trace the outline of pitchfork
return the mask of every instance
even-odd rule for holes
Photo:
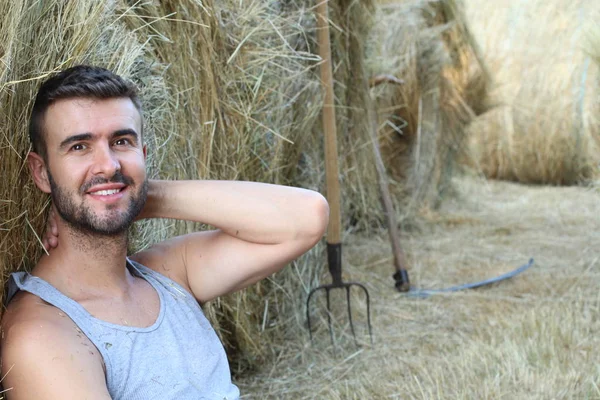
[[[334,339],[331,315],[331,309],[330,290],[341,288],[346,290],[347,307],[351,331],[356,344],[358,345],[352,317],[350,289],[354,286],[362,290],[366,294],[367,320],[369,335],[372,343],[372,330],[370,318],[370,299],[369,294],[365,286],[356,282],[343,282],[342,277],[341,214],[340,209],[340,193],[335,114],[334,105],[333,79],[332,75],[328,12],[326,0],[316,0],[320,2],[316,7],[317,21],[317,31],[319,47],[319,53],[322,60],[320,67],[321,78],[325,91],[323,110],[323,123],[325,138],[325,150],[327,197],[330,207],[330,217],[327,235],[327,258],[329,271],[332,277],[332,283],[315,288],[309,293],[306,304],[308,326],[311,342],[312,338],[311,322],[309,309],[312,296],[319,291],[325,291],[326,299],[328,328],[333,346]]]

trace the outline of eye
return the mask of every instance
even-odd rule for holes
[[[75,145],[71,146],[70,150],[75,151],[80,151],[85,149],[87,147],[83,144],[79,143],[77,144],[73,144]]]
[[[128,139],[124,138],[120,138],[113,143],[118,146],[129,145],[131,144],[131,141]]]

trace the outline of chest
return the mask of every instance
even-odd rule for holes
[[[191,400],[202,398],[218,400],[239,398],[239,390],[231,383],[230,372],[225,352],[216,334],[198,306],[174,293],[162,296],[165,302],[165,310],[160,323],[155,329],[139,332],[100,326],[95,333],[96,345],[103,349],[109,362],[107,373],[107,386],[112,398],[116,400],[137,398],[148,400],[176,399]]]
[[[160,312],[160,299],[158,293],[150,283],[138,278],[130,293],[120,298],[99,298],[91,300],[80,301],[80,304],[94,317],[103,321],[118,325],[143,328],[148,327],[154,324],[158,317]]]

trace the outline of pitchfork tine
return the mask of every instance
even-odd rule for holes
[[[370,309],[370,297],[368,292],[365,286],[361,284],[357,284],[358,286],[362,288],[365,293],[366,297],[367,311],[367,323],[368,329],[371,345],[373,345],[373,339],[371,322]]]
[[[312,342],[312,335],[311,322],[309,306],[311,297],[315,293],[316,289],[313,289],[309,294],[307,301],[306,313],[308,325],[309,334],[311,342]]]
[[[352,334],[356,345],[358,346],[358,343],[356,337],[352,316],[350,291],[351,285],[348,285],[346,288],[348,316],[349,316],[349,322]]]
[[[327,315],[328,325],[332,346],[336,347],[335,346],[334,338],[333,329],[331,317],[330,296],[330,288],[326,288],[326,295]]]

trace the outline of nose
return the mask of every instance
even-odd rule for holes
[[[92,172],[95,175],[103,175],[109,178],[113,176],[115,172],[121,170],[121,165],[119,160],[117,156],[113,150],[108,146],[100,146],[96,147],[94,154],[94,162]]]

